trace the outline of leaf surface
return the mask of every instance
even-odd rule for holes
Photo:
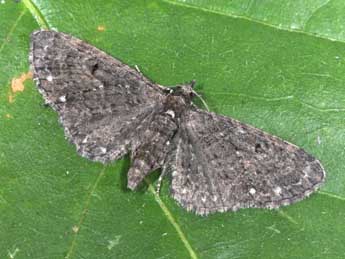
[[[284,258],[344,258],[345,174],[344,149],[345,138],[344,117],[345,107],[344,80],[345,68],[342,17],[329,9],[342,6],[341,1],[230,1],[144,1],[113,0],[100,3],[89,0],[62,1],[24,0],[20,2],[6,1],[0,7],[0,169],[0,258],[7,258]],[[75,153],[75,148],[66,141],[56,113],[43,105],[43,99],[30,79],[15,81],[23,83],[24,91],[13,90],[13,79],[29,77],[28,54],[30,32],[45,27],[69,33],[92,44],[132,66],[137,65],[146,76],[162,85],[171,85],[196,79],[198,89],[212,111],[233,117],[262,129],[300,146],[320,159],[328,173],[326,183],[318,193],[299,203],[276,211],[249,209],[202,217],[187,212],[176,204],[168,195],[168,181],[165,182],[160,196],[155,195],[152,185],[138,192],[126,191],[126,174],[129,166],[128,157],[105,167],[82,158]]]

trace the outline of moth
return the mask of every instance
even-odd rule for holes
[[[183,207],[200,215],[205,215],[216,212],[235,211],[241,208],[276,208],[302,200],[316,190],[325,181],[325,172],[319,161],[302,149],[279,138],[233,119],[200,109],[192,101],[196,94],[193,88],[193,83],[177,85],[171,89],[152,82],[136,70],[96,48],[68,34],[47,30],[32,32],[31,39],[30,62],[38,88],[44,99],[58,114],[68,140],[75,145],[78,153],[82,156],[92,160],[107,163],[116,160],[130,152],[131,164],[128,174],[128,188],[134,191],[150,172],[162,168],[162,176],[169,176],[171,196]]]

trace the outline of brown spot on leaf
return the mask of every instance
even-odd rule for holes
[[[99,25],[97,28],[97,30],[101,32],[105,31],[105,26],[103,25]]]
[[[5,114],[5,117],[9,119],[10,119],[14,117],[10,114]]]
[[[27,79],[31,79],[32,77],[32,72],[27,72],[29,73],[23,73],[20,77],[12,79],[11,88],[13,93],[20,91],[20,92],[24,91],[24,83]]]
[[[27,79],[31,79],[33,75],[32,76],[32,72],[28,71],[30,72],[24,73],[19,77],[17,78],[13,78],[11,82],[11,87],[8,96],[8,101],[9,103],[13,103],[14,101],[14,93],[24,91],[25,88],[24,83]]]

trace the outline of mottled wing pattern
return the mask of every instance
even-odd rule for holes
[[[181,119],[181,126],[178,134],[175,138],[176,151],[169,158],[167,162],[172,168],[172,176],[171,189],[172,195],[182,206],[199,214],[204,215],[211,213],[250,207],[265,208],[275,208],[283,205],[287,205],[302,199],[307,196],[317,188],[325,178],[325,173],[319,161],[296,146],[235,120],[197,109],[185,112]]]
[[[31,37],[31,46],[30,63],[40,91],[44,96],[46,103],[50,104],[59,114],[60,120],[70,141],[75,144],[79,153],[84,156],[97,161],[106,162],[119,158],[137,145],[140,141],[141,128],[149,124],[154,112],[158,110],[165,97],[162,88],[152,83],[138,72],[94,47],[78,39],[66,34],[52,31],[35,31]]]

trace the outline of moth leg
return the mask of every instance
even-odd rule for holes
[[[167,174],[167,167],[164,166],[160,175],[157,182],[156,187],[156,193],[159,194],[160,192],[162,181]]]

